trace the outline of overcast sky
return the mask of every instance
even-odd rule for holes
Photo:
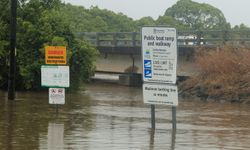
[[[85,7],[86,8],[88,8],[92,6],[98,6],[98,7],[103,9],[103,8],[114,11],[115,12],[121,12],[129,17],[133,18],[134,19],[140,19],[141,17],[150,16],[156,19],[161,15],[163,15],[166,9],[170,7],[178,1],[179,0],[61,0],[67,2],[68,4],[68,2],[75,5],[81,5]],[[250,0],[192,0],[201,3],[207,3],[221,10],[225,16],[228,22],[230,22],[232,26],[241,24],[242,23],[250,27]]]

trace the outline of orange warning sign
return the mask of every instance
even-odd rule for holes
[[[45,63],[48,64],[66,64],[66,47],[62,46],[46,46],[45,49]]]

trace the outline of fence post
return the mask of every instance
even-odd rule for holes
[[[134,48],[136,45],[136,32],[133,32],[132,35],[132,42]]]
[[[223,34],[224,32],[223,37],[223,44],[227,44],[226,43],[229,39],[229,35],[228,30],[224,30]]]
[[[99,35],[101,34],[97,33],[96,34],[96,47],[99,47],[100,45],[100,39]]]
[[[197,36],[197,45],[201,45],[201,43],[202,31],[198,31]]]
[[[112,46],[116,47],[117,45],[117,33],[113,33],[113,43],[114,45]]]

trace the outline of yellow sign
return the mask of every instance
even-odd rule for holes
[[[66,64],[66,47],[62,46],[46,46],[45,49],[45,63],[48,64]]]

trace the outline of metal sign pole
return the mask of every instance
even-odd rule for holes
[[[16,63],[16,58],[15,54],[16,44],[16,20],[17,0],[11,0],[11,15],[10,32],[10,53],[9,58],[10,64],[9,73],[8,90],[8,99],[10,100],[14,100],[15,98],[15,81]]]
[[[175,130],[176,130],[176,106],[172,106],[172,129]]]
[[[155,129],[155,105],[151,105],[151,127],[154,131]]]
[[[59,109],[59,105],[57,104],[55,105],[56,111],[57,116],[58,115]]]

